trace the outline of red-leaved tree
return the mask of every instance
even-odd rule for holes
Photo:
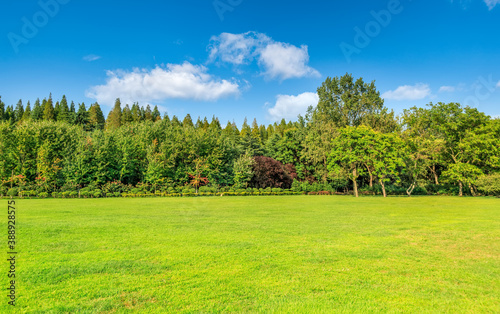
[[[281,188],[286,189],[290,188],[293,180],[290,176],[286,171],[282,163],[272,158],[262,156],[258,156],[254,158],[253,169],[254,175],[250,183],[251,186],[255,188],[265,188],[269,187],[274,188]]]

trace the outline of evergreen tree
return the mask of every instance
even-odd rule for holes
[[[127,103],[122,112],[121,121],[121,125],[124,125],[132,122],[133,121],[133,117],[129,106]]]
[[[31,116],[31,108],[30,101],[28,101],[22,117],[22,121],[26,121],[30,120]]]
[[[191,117],[190,114],[187,114],[184,119],[182,123],[183,127],[187,127],[194,128],[194,125]]]
[[[22,100],[20,99],[17,104],[14,113],[14,118],[15,122],[19,122],[22,121],[22,118],[24,114],[24,108],[22,102]]]
[[[72,101],[70,106],[68,118],[68,122],[72,124],[75,124],[76,116],[76,110],[74,102]]]
[[[117,98],[115,102],[114,108],[112,109],[108,115],[107,119],[106,124],[107,129],[115,129],[120,127],[121,125],[122,110],[121,109],[121,103],[119,98]]]
[[[156,121],[161,120],[161,115],[159,111],[157,106],[155,105],[152,113],[153,121]]]
[[[52,95],[50,94],[49,98],[45,103],[43,114],[43,120],[49,121],[53,121],[55,120],[55,116],[52,98]]]
[[[88,112],[84,103],[82,102],[79,106],[79,108],[77,112],[76,113],[75,121],[74,123],[82,126],[87,127],[87,126],[89,122],[89,116]]]
[[[144,114],[144,117],[145,121],[154,121],[151,109],[149,103],[146,107]]]
[[[5,118],[5,105],[1,99],[1,95],[0,98],[0,121],[3,121]]]
[[[40,100],[37,98],[37,99],[35,102],[33,109],[31,113],[31,119],[35,121],[40,121],[43,117],[43,110],[40,104]]]
[[[5,121],[7,121],[11,123],[11,124],[15,123],[15,117],[14,110],[12,106],[7,106],[7,108],[5,112]]]
[[[91,129],[96,129],[100,130],[104,129],[105,120],[104,117],[103,113],[98,103],[96,101],[89,109],[89,124]]]
[[[59,101],[57,101],[54,108],[54,117],[56,121],[61,121],[58,118],[58,117],[60,113],[61,109]]]
[[[56,115],[57,121],[61,121],[70,123],[72,122],[70,119],[70,114],[67,102],[66,96],[64,94],[60,103],[59,108],[57,111],[57,117]]]
[[[142,121],[141,111],[139,106],[138,103],[134,103],[132,106],[131,112],[133,119],[134,122],[138,122]]]

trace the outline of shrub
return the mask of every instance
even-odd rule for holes
[[[76,198],[78,196],[78,192],[74,191],[71,191],[69,194],[70,197],[72,198]]]
[[[477,180],[476,185],[478,190],[482,193],[486,195],[492,195],[499,196],[500,194],[500,173],[496,173],[498,174],[494,174],[482,176]]]
[[[18,196],[19,193],[19,189],[17,188],[11,188],[13,189],[9,189],[7,193],[8,196],[14,197]]]
[[[37,195],[41,198],[46,198],[50,195],[46,192],[42,192]]]

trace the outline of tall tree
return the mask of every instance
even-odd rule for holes
[[[31,116],[32,120],[37,121],[43,119],[43,109],[40,104],[40,100],[38,98],[35,102],[34,107],[32,111]]]
[[[98,103],[97,102],[93,104],[92,104],[90,108],[89,109],[89,124],[92,129],[96,129],[100,130],[104,129],[104,127],[105,121],[103,113]]]
[[[63,95],[62,99],[59,106],[59,109],[57,113],[57,121],[61,121],[70,123],[73,121],[70,121],[70,110],[68,106],[67,100],[65,95]]]
[[[43,120],[49,121],[53,121],[55,120],[55,116],[52,98],[52,97],[51,93],[48,99],[45,103],[45,105],[43,111]]]
[[[121,120],[122,114],[121,103],[119,98],[117,98],[115,102],[115,104],[113,108],[108,115],[107,119],[106,124],[107,129],[115,129],[120,127],[121,125]]]

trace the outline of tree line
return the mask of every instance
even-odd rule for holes
[[[386,108],[374,82],[367,83],[348,74],[340,77],[327,78],[318,89],[319,102],[295,121],[284,121],[264,126],[255,120],[250,124],[245,120],[240,129],[233,121],[222,126],[217,117],[193,120],[189,114],[181,119],[167,114],[161,115],[157,107],[122,104],[119,98],[106,118],[97,102],[88,107],[83,103],[69,105],[65,96],[54,104],[52,96],[24,105],[21,100],[14,106],[7,106],[0,100],[0,195],[28,192],[32,194],[78,191],[84,189],[105,194],[135,191],[173,193],[208,191],[232,191],[261,192],[265,189],[291,189],[298,192],[337,192],[359,194],[411,194],[491,195],[500,193],[500,120],[492,118],[474,108],[464,107],[457,103],[440,103],[406,109],[399,117]]]

